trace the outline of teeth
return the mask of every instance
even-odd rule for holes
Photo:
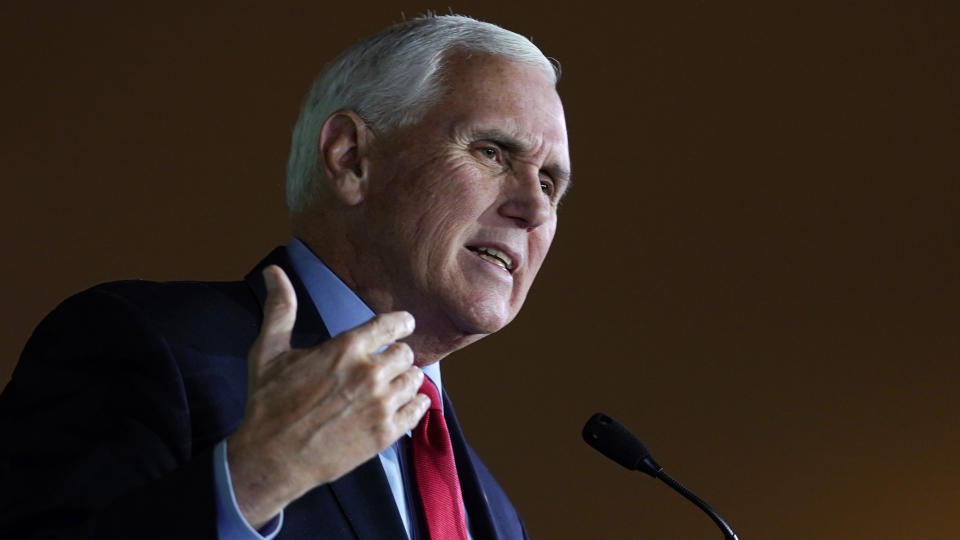
[[[479,252],[477,253],[481,258],[486,260],[505,269],[507,269],[503,262],[501,260],[491,256],[485,253]]]
[[[489,247],[480,247],[475,250],[480,257],[508,270],[513,270],[513,263],[512,258],[502,251]]]

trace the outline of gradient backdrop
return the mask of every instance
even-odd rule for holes
[[[395,21],[433,9],[471,13],[531,36],[549,55],[561,60],[576,185],[563,207],[554,248],[524,311],[507,330],[444,360],[444,379],[473,444],[511,494],[535,538],[719,539],[713,523],[683,499],[648,477],[622,470],[580,442],[580,426],[597,409],[616,416],[642,436],[663,466],[720,510],[744,539],[958,538],[960,498],[960,277],[958,159],[960,136],[960,19],[955,2],[654,2],[568,5],[491,2],[231,2],[227,3],[5,2],[0,6],[0,77],[3,264],[0,385],[7,380],[22,346],[38,320],[67,295],[102,281],[117,279],[236,279],[287,236],[282,187],[289,136],[302,95],[321,66],[346,45]]]

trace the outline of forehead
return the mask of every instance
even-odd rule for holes
[[[427,116],[434,116],[433,121],[443,124],[457,136],[465,136],[471,133],[502,132],[522,143],[530,152],[557,162],[558,166],[567,168],[569,163],[567,136],[563,108],[552,79],[540,66],[531,65],[484,53],[457,52],[448,59],[444,75],[446,89],[440,100],[430,110]]]

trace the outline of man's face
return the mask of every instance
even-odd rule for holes
[[[557,205],[569,183],[568,143],[561,101],[548,78],[537,68],[487,54],[455,55],[447,72],[448,90],[418,124],[378,134],[372,147],[370,192],[364,205],[365,240],[373,246],[366,259],[379,261],[366,269],[365,283],[378,283],[372,289],[389,290],[393,296],[392,309],[406,309],[416,316],[418,331],[445,337],[489,334],[503,327],[517,314],[552,242],[557,224]]]

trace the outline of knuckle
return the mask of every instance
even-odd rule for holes
[[[384,314],[377,314],[365,324],[361,326],[365,331],[373,333],[379,333],[385,327],[384,320]]]
[[[373,405],[371,412],[376,424],[381,425],[388,423],[392,415],[392,411],[388,404],[385,400],[376,400]]]
[[[424,413],[425,409],[421,407],[419,403],[415,402],[403,410],[403,416],[400,420],[405,430],[411,430],[416,427]]]
[[[396,342],[390,346],[392,356],[393,355],[398,360],[407,363],[413,363],[414,355],[412,348],[407,343],[401,342]]]
[[[408,369],[399,376],[401,387],[404,389],[405,393],[414,393],[418,387],[420,383],[418,374],[416,369]]]
[[[428,410],[431,405],[431,400],[426,395],[419,394],[415,396],[418,401],[417,412],[417,418],[421,417]]]
[[[404,342],[397,342],[396,345],[398,350],[403,356],[411,358],[413,357],[413,351],[410,345]]]
[[[415,395],[425,382],[426,378],[422,371],[418,368],[413,368],[413,372],[411,376],[412,382],[412,391]]]
[[[325,358],[329,366],[329,371],[334,372],[341,372],[347,364],[346,363],[347,356],[344,351],[344,346],[339,343],[330,343],[327,354],[317,356]]]
[[[366,389],[373,387],[378,380],[380,371],[377,365],[370,362],[360,362],[351,366],[349,380],[353,386]]]
[[[378,315],[375,319],[374,325],[377,332],[393,335],[401,335],[413,329],[413,317],[407,312],[400,311],[396,312],[385,313]]]
[[[361,340],[355,332],[347,332],[340,335],[336,340],[341,354],[347,354],[359,348]]]

